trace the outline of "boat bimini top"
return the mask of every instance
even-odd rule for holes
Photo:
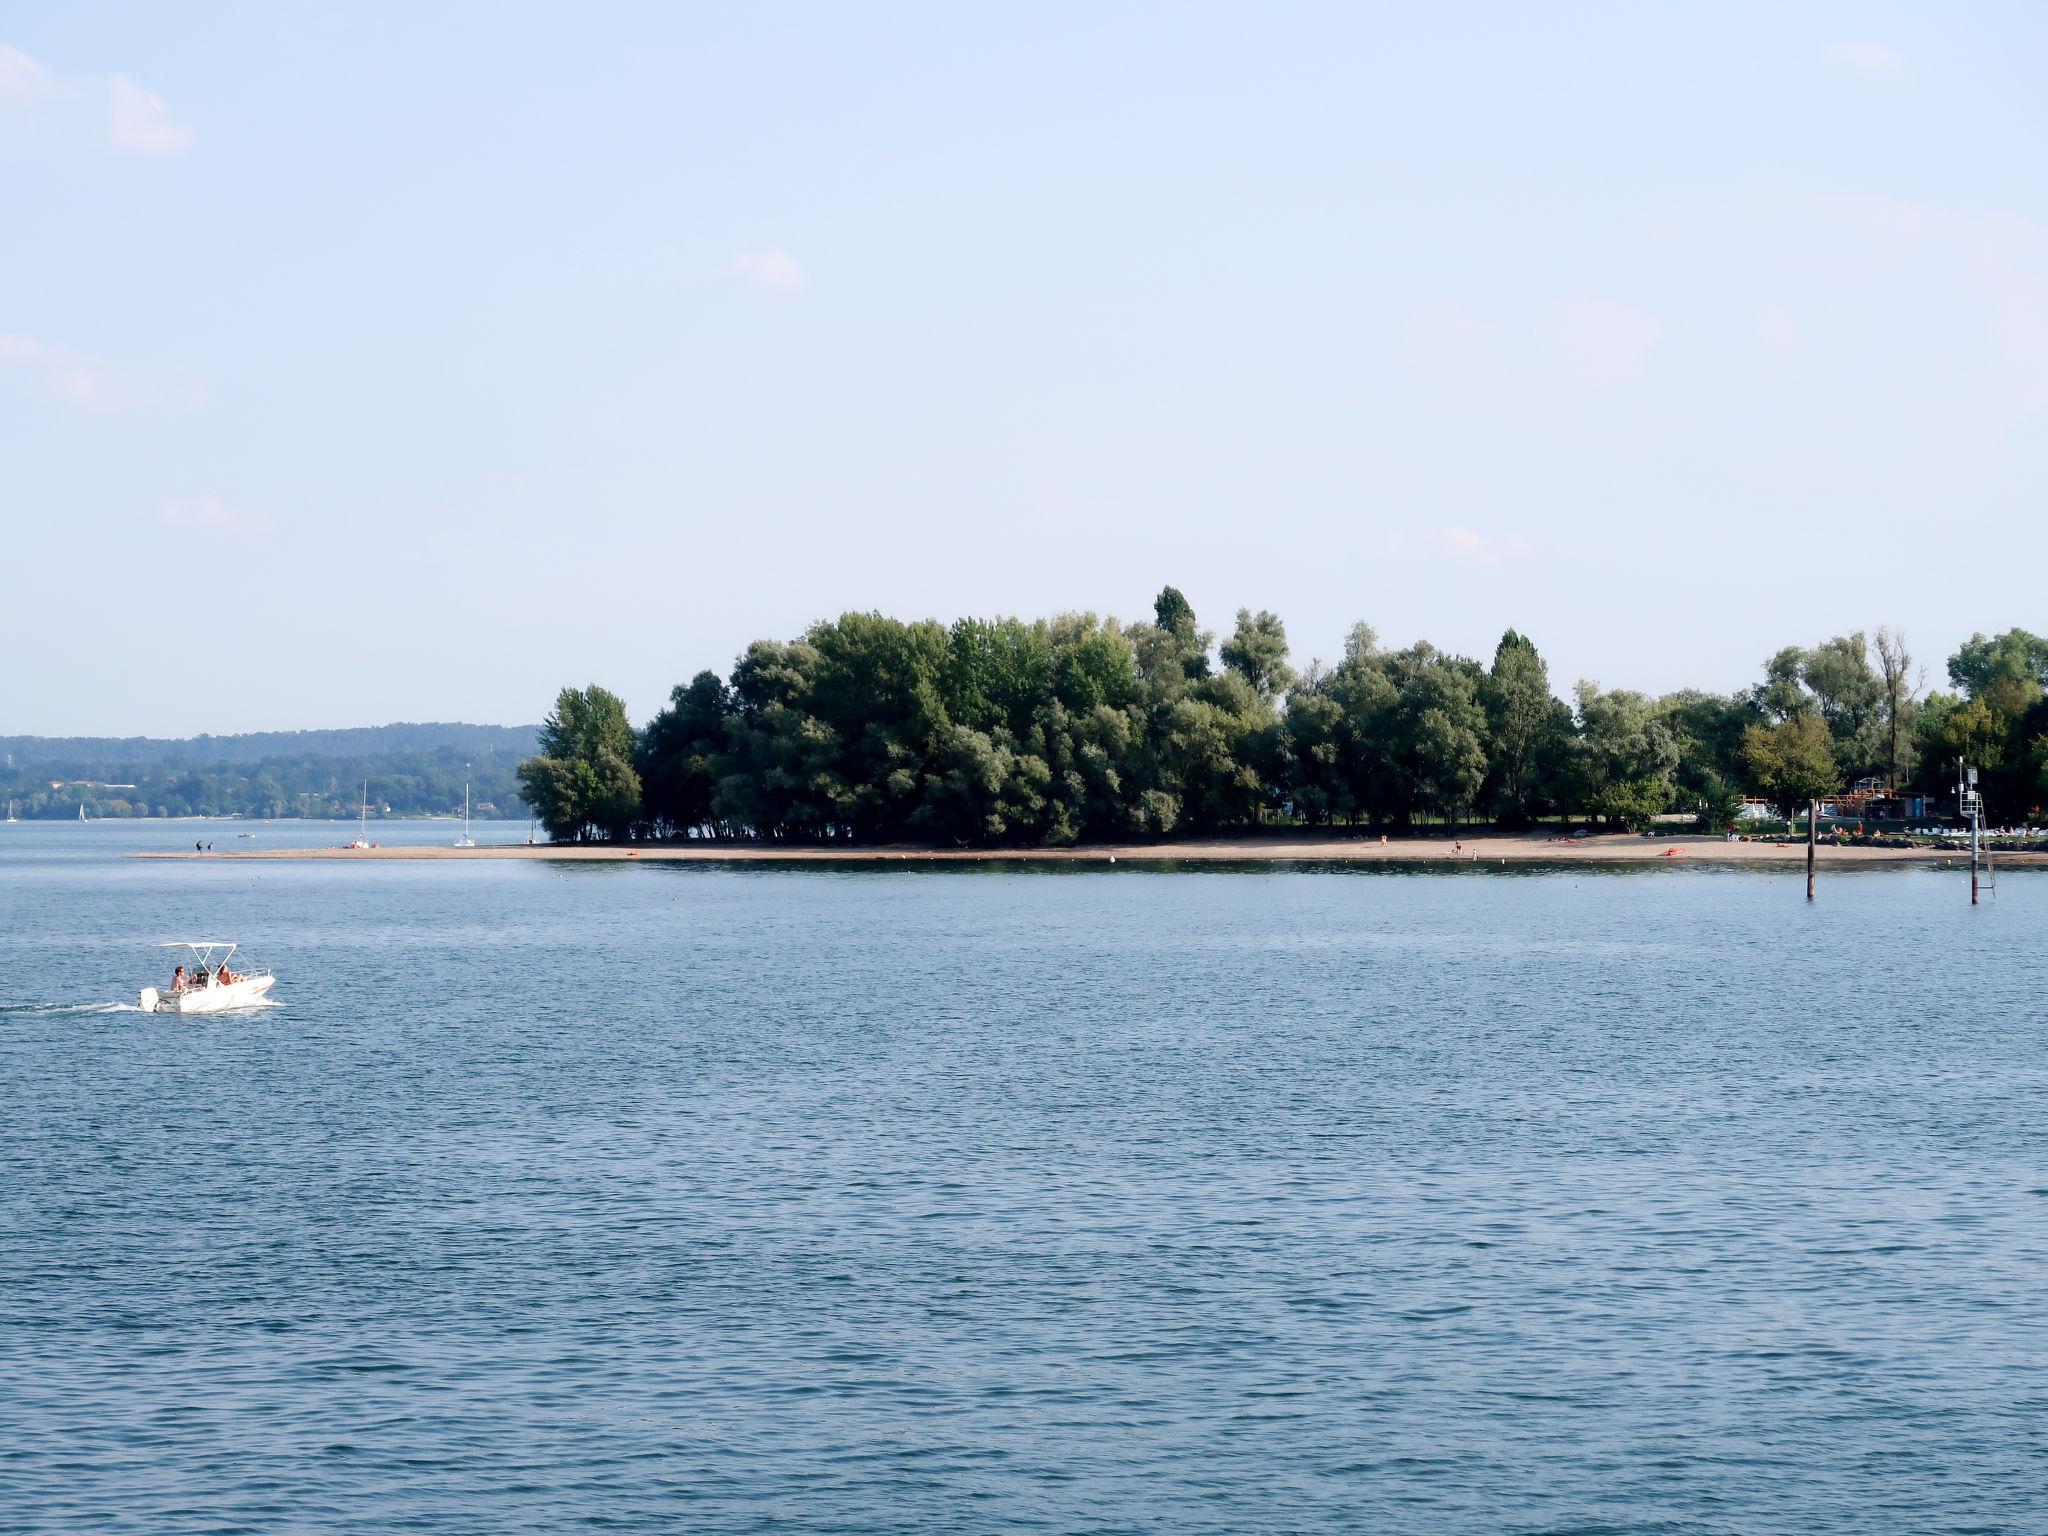
[[[227,941],[172,941],[155,945],[160,950],[182,949],[210,957],[216,951],[223,951],[222,960],[228,959],[237,948],[237,944]]]
[[[211,972],[229,961],[238,948],[237,943],[226,941],[171,941],[154,946],[161,950],[184,950],[196,956],[196,968],[201,971]],[[260,971],[251,974],[265,974]]]

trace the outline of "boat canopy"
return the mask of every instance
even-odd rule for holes
[[[195,957],[195,964],[206,969],[214,969],[217,954],[221,963],[225,963],[233,957],[239,947],[232,941],[172,941],[156,945],[157,949],[186,951]]]

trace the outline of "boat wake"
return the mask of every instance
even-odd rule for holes
[[[0,1004],[0,1018],[35,1018],[100,1015],[126,1012],[137,1013],[142,1011],[136,1003],[75,1003]]]
[[[139,1014],[145,1011],[135,1002],[103,1002],[99,1003],[60,1003],[0,1004],[0,1020],[104,1016],[115,1014]],[[213,1014],[238,1014],[280,1007],[280,1001],[265,997],[233,1008],[212,1010]]]

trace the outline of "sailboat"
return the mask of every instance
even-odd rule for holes
[[[85,805],[82,801],[79,807],[79,814],[78,818],[82,823],[88,819]]]
[[[350,849],[367,850],[370,846],[367,841],[367,781],[363,782],[361,808],[359,816],[359,836],[357,840],[345,846]]]
[[[12,824],[16,823],[18,818],[15,813],[15,802],[11,799],[8,803],[7,815],[5,819],[7,824]]]
[[[470,765],[465,763],[465,794],[463,827],[462,836],[452,845],[457,848],[472,848],[476,846],[470,834],[471,784],[469,775]]]

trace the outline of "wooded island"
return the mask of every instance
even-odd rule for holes
[[[1754,687],[1728,696],[1691,690],[1656,697],[1579,682],[1571,706],[1553,695],[1547,665],[1531,640],[1509,629],[1488,665],[1420,643],[1387,650],[1367,624],[1354,627],[1340,661],[1294,671],[1280,618],[1242,608],[1220,647],[1174,587],[1159,593],[1151,622],[1125,625],[1092,616],[909,623],[861,612],[816,624],[797,641],[754,641],[725,679],[707,669],[673,690],[668,705],[636,732],[619,697],[598,686],[563,689],[519,775],[523,796],[556,842],[703,837],[757,841],[1033,846],[1215,834],[1262,825],[1397,827],[1429,822],[1518,826],[1556,815],[1639,829],[1675,812],[1719,832],[1753,795],[1790,812],[1859,780],[1894,794],[1952,787],[1958,756],[1978,767],[1991,820],[2026,820],[2048,795],[2048,640],[2021,630],[1973,638],[1947,660],[1952,693],[1926,693],[1903,636],[1886,628],[1778,651]]]

